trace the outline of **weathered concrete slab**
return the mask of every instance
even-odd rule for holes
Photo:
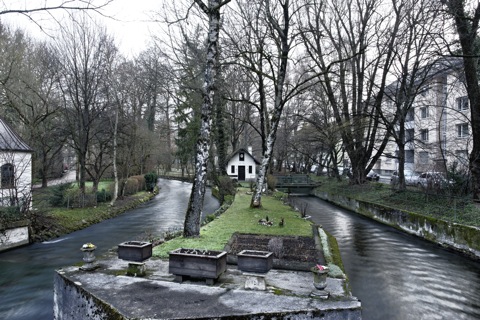
[[[168,273],[168,261],[158,260],[150,260],[146,262],[147,276],[143,278],[124,276],[129,263],[112,257],[99,262],[100,268],[92,272],[80,271],[78,267],[68,267],[57,271],[54,283],[54,319],[217,319],[361,319],[361,303],[344,290],[344,281],[340,279],[328,279],[327,291],[331,294],[326,300],[310,296],[314,289],[310,272],[280,270],[272,269],[265,276],[266,291],[246,290],[245,283],[251,274],[244,274],[236,269],[236,265],[229,265],[226,271],[213,286],[209,286],[199,280],[189,280],[182,283],[173,282],[174,276]]]

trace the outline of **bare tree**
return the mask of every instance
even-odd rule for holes
[[[469,165],[472,177],[473,200],[477,202],[480,201],[480,92],[478,58],[479,53],[478,46],[478,36],[480,17],[480,3],[470,6],[469,2],[462,0],[443,0],[442,2],[445,6],[447,13],[453,20],[461,51],[461,56],[463,60],[467,92],[470,105],[471,120],[473,141],[473,147],[470,156]]]
[[[378,136],[381,123],[379,113],[389,72],[393,62],[395,42],[403,16],[399,8],[404,2],[392,1],[388,11],[385,1],[379,0],[350,2],[346,1],[328,0],[330,1],[311,1],[305,6],[302,36],[307,50],[321,77],[322,84],[334,113],[334,117],[341,134],[344,147],[350,159],[352,168],[352,183],[365,183],[367,173],[379,158],[388,140],[389,130],[382,130],[383,136]]]
[[[116,49],[111,39],[102,29],[98,30],[89,25],[84,17],[77,21],[73,21],[71,26],[63,29],[61,40],[55,43],[55,49],[62,65],[62,75],[59,84],[64,97],[63,106],[65,114],[65,120],[74,150],[76,150],[79,168],[79,178],[80,190],[84,194],[87,175],[88,155],[93,148],[92,143],[93,139],[101,140],[105,138],[110,139],[104,132],[105,127],[101,123],[105,118],[103,114],[109,106],[106,93],[108,84],[110,65],[114,60]]]

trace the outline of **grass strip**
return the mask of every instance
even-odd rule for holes
[[[312,237],[312,231],[311,222],[301,218],[300,213],[295,211],[281,201],[278,193],[274,196],[262,195],[262,208],[250,208],[251,194],[247,193],[248,188],[240,188],[237,192],[235,199],[229,209],[213,221],[201,228],[200,236],[196,238],[188,238],[180,237],[172,239],[154,248],[153,252],[153,256],[161,258],[168,258],[168,252],[180,248],[192,248],[208,250],[222,250],[228,242],[234,233],[259,234],[265,235],[288,236],[303,236]],[[269,221],[272,221],[272,226],[261,225],[258,221],[262,219],[266,220],[267,216]],[[280,227],[279,223],[283,217],[284,225]]]

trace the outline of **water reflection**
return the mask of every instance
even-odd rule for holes
[[[160,180],[159,184],[161,191],[153,200],[141,206],[122,215],[54,240],[36,244],[6,252],[0,254],[0,319],[17,320],[46,319],[51,320],[53,316],[53,282],[54,270],[67,265],[72,265],[81,261],[82,255],[79,249],[83,243],[92,242],[97,245],[97,257],[121,242],[137,239],[143,233],[158,234],[171,228],[182,226],[192,184],[176,181]],[[217,200],[207,191],[204,206],[204,214],[209,214],[215,211],[219,205]]]
[[[362,301],[363,318],[371,320],[382,319],[480,319],[480,263],[435,245],[334,206],[315,198],[299,198],[308,204],[308,215],[312,216],[312,220],[336,237],[341,251],[343,261],[354,295]]]

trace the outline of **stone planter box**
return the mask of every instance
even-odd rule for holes
[[[237,254],[237,266],[239,270],[247,272],[263,273],[267,273],[272,267],[273,263],[273,252],[264,251],[248,250],[244,250]]]
[[[142,262],[148,259],[152,256],[152,243],[147,242],[135,241],[128,241],[118,245],[118,258],[123,260],[139,262]]]
[[[226,271],[227,259],[227,252],[223,251],[202,250],[179,248],[169,253],[169,272],[175,275],[177,282],[182,282],[185,276],[195,278],[205,279],[208,284],[213,284],[220,275]]]

